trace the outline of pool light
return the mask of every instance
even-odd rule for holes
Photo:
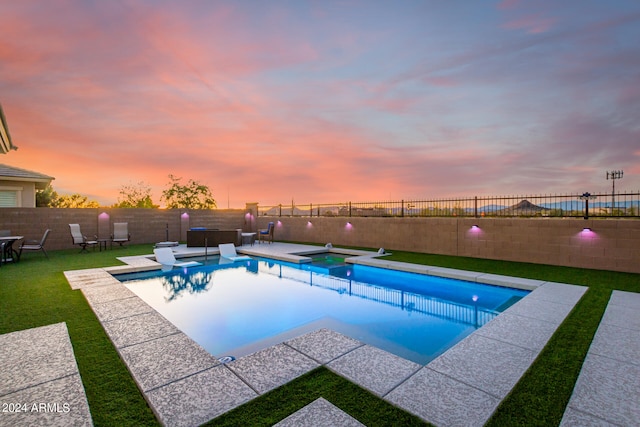
[[[352,229],[353,226],[351,222],[347,222],[345,226],[346,229],[348,230]]]

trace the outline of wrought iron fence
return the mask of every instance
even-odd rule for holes
[[[330,217],[480,217],[610,217],[640,218],[640,192],[620,192],[614,193],[547,195],[498,196],[481,197],[365,202],[350,202],[323,204],[281,204],[273,206],[258,206],[259,216]]]

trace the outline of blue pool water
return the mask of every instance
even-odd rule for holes
[[[321,327],[325,327],[424,365],[526,295],[525,291],[358,265],[346,265],[339,262],[323,260],[309,264],[295,264],[260,258],[232,263],[218,263],[217,257],[200,267],[120,275],[115,276],[141,298],[216,357],[231,356],[240,357]]]

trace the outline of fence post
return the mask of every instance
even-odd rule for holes
[[[478,198],[476,195],[474,198],[474,217],[477,218],[478,218]]]
[[[401,200],[401,217],[404,217],[404,200]]]
[[[282,204],[279,204],[279,217],[282,217]]]
[[[353,216],[352,215],[352,209],[351,202],[349,202],[349,217]]]
[[[313,206],[311,202],[310,205],[310,217],[313,217]]]

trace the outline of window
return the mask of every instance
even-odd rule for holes
[[[0,207],[21,207],[22,187],[0,187]]]

